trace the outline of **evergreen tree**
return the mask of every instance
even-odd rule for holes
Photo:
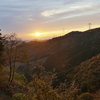
[[[4,47],[3,42],[3,38],[0,33],[0,70],[1,72],[1,67],[3,63],[4,62],[2,52],[3,54]]]

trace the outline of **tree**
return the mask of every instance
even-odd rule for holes
[[[3,38],[0,33],[0,87],[1,89],[4,85],[3,81],[4,83],[4,76],[2,72],[3,67],[2,64],[4,63],[3,56],[4,47],[3,42]]]
[[[32,98],[29,100],[33,100],[31,99],[36,100],[75,100],[77,99],[77,95],[76,97],[78,90],[78,89],[76,85],[75,86],[75,81],[73,81],[69,86],[67,81],[64,81],[66,82],[60,84],[60,85],[55,88],[53,88],[53,81],[54,81],[56,77],[56,73],[54,72],[46,72],[44,67],[40,66],[37,66],[38,68],[39,69],[34,71],[37,73],[32,74],[32,78],[33,78],[32,82],[30,84],[30,89],[28,93],[28,96]]]
[[[7,66],[11,67],[10,68],[9,80],[7,81],[9,81],[9,85],[11,85],[12,81],[13,81],[15,69],[16,63],[20,55],[19,56],[19,52],[22,42],[22,40],[17,37],[16,34],[10,34],[12,35],[8,35],[4,36],[4,43],[3,41],[4,45],[4,56]]]
[[[59,100],[77,100],[77,95],[79,90],[77,85],[76,85],[75,81],[73,81],[69,84],[66,79],[63,83],[59,83],[61,84],[57,87],[57,92],[59,95]]]
[[[36,100],[34,99],[39,100],[57,100],[58,96],[57,98],[57,94],[56,90],[53,90],[52,83],[53,81],[56,77],[56,73],[48,72],[46,72],[44,67],[40,66],[38,66],[35,68],[39,70],[36,70],[36,73],[32,74],[32,78],[33,78],[31,86],[32,86],[30,89],[29,94],[32,100],[33,99]]]
[[[86,93],[82,93],[80,96],[79,100],[93,100],[93,96],[89,93],[87,91]]]
[[[29,100],[27,96],[25,94],[21,93],[18,93],[12,96],[12,100]]]
[[[4,49],[3,40],[3,36],[2,38],[0,33],[0,68],[2,63],[3,63],[3,55],[2,54]]]

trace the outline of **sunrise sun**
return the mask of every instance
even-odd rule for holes
[[[43,34],[44,33],[39,33],[37,32],[33,35],[38,36],[39,36]]]

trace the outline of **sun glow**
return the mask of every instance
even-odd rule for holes
[[[44,33],[39,33],[37,32],[33,35],[38,36],[39,36],[43,34]]]

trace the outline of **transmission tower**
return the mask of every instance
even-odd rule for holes
[[[89,31],[91,28],[91,23],[89,23]]]
[[[0,34],[1,36],[2,34],[0,32]],[[1,28],[0,30],[1,31]]]

